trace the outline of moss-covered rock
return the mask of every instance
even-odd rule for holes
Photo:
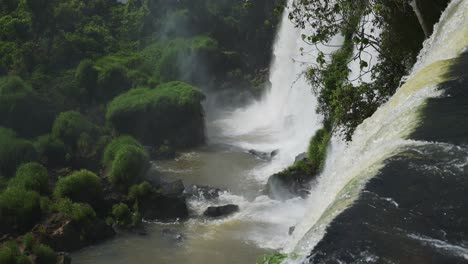
[[[326,128],[322,128],[317,131],[315,135],[311,139],[308,149],[307,158],[299,158],[295,163],[295,164],[284,170],[271,176],[268,180],[266,188],[266,191],[269,196],[276,199],[288,199],[297,196],[305,198],[309,193],[310,186],[310,182],[315,179],[324,168],[328,145],[331,137],[331,133]]]
[[[203,109],[200,102],[205,98],[200,90],[182,82],[172,82],[161,85],[155,89],[142,88],[134,89],[115,98],[108,106],[106,116],[107,121],[120,133],[125,134],[130,134],[137,138],[146,144],[159,145],[163,143],[167,140],[177,147],[188,147],[198,145],[204,141],[204,122]]]

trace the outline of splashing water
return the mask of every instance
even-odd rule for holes
[[[321,126],[321,118],[316,112],[317,101],[303,73],[314,62],[320,49],[326,54],[330,54],[339,48],[343,42],[343,36],[335,36],[328,45],[321,45],[316,48],[305,43],[301,37],[302,33],[307,34],[307,30],[298,29],[289,19],[287,10],[285,9],[274,47],[274,60],[271,66],[269,79],[271,87],[261,99],[244,108],[229,112],[222,118],[214,122],[215,126],[221,127],[223,139],[221,140],[245,149],[253,149],[264,152],[270,152],[274,150],[280,151],[269,164],[256,169],[251,172],[259,181],[266,181],[267,177],[292,164],[296,155],[306,151],[310,138]],[[289,0],[289,7],[294,0]]]
[[[427,40],[407,81],[386,104],[379,108],[374,115],[366,120],[357,128],[352,140],[347,147],[337,139],[333,139],[327,159],[325,168],[311,194],[309,198],[308,214],[296,229],[294,236],[287,248],[289,252],[295,251],[300,254],[308,254],[322,238],[330,221],[350,205],[358,196],[365,183],[383,166],[383,161],[394,154],[404,146],[424,145],[429,143],[404,139],[419,125],[419,112],[424,105],[428,98],[439,96],[442,92],[437,89],[437,85],[443,81],[453,58],[457,57],[468,44],[468,1],[456,0],[451,2],[436,26],[432,37]]]

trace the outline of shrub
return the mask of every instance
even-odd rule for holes
[[[95,174],[89,171],[85,170],[82,170],[75,172],[68,176],[59,179],[56,185],[54,192],[54,196],[60,198],[69,198],[75,202],[80,202],[92,204],[96,204],[102,197],[102,192],[101,181],[99,177]]]
[[[109,123],[120,133],[129,134],[148,144],[159,145],[167,140],[173,143],[175,147],[183,147],[194,146],[204,141],[204,129],[203,110],[200,102],[205,98],[203,94],[200,90],[182,82],[171,82],[159,86],[155,89],[141,88],[133,89],[115,98],[107,107],[106,118]]]
[[[308,149],[308,157],[311,163],[315,165],[318,170],[316,173],[320,172],[323,169],[326,157],[327,150],[329,141],[331,136],[330,132],[324,128],[318,130],[311,140]]]
[[[38,137],[34,143],[34,146],[37,152],[39,161],[47,166],[52,167],[59,167],[64,165],[66,161],[66,157],[67,153],[65,145],[61,140],[49,134]]]
[[[41,193],[47,192],[48,186],[48,174],[47,169],[38,163],[32,162],[21,165],[17,171],[16,176],[10,181],[9,185],[12,186],[34,191]]]
[[[0,263],[5,264],[16,264],[15,254],[10,248],[5,246],[1,246],[0,249]]]
[[[148,167],[149,158],[147,153],[142,149],[135,146],[128,145],[122,148],[117,152],[111,166],[111,170],[109,175],[111,183],[118,187],[122,189],[127,190],[130,185],[140,180],[146,171]]]
[[[34,235],[33,237],[32,233],[28,233],[23,236],[22,240],[26,250],[31,250],[35,242],[34,239]]]
[[[70,199],[64,198],[66,199],[61,199],[56,202],[53,206],[53,210],[60,213],[73,220],[79,223],[83,223],[86,222],[90,223],[96,218],[96,214],[93,208],[89,204],[79,203],[73,203]]]
[[[257,261],[257,264],[281,264],[288,256],[289,255],[282,253],[278,252],[274,252],[267,255],[264,255],[261,259]]]
[[[143,182],[143,183],[133,185],[130,189],[128,195],[128,196],[131,200],[138,201],[139,201],[146,197],[151,193],[153,189],[151,185],[147,182]]]
[[[22,136],[35,136],[38,134],[43,133],[50,129],[53,113],[33,89],[20,78],[16,76],[11,76],[0,78],[0,126],[3,126],[12,128]]]
[[[33,252],[36,257],[36,264],[56,264],[57,258],[57,256],[53,249],[52,250],[49,246],[42,244],[38,244],[40,245],[35,246],[33,250]]]
[[[116,64],[110,63],[112,64],[105,65],[99,70],[98,83],[98,96],[102,101],[106,101],[114,97],[122,92],[127,90],[131,88],[131,83],[127,75],[127,71],[122,65]]]
[[[0,234],[2,230],[11,231],[12,228],[16,228],[20,231],[26,230],[31,227],[41,218],[40,197],[38,193],[33,191],[22,189],[24,188],[11,187],[13,188],[7,188],[4,192],[0,194]]]
[[[82,61],[81,61],[76,70],[75,79],[79,86],[83,88],[87,91],[89,97],[90,96],[94,96],[95,89],[97,84],[98,73],[93,64],[91,60],[87,59]]]
[[[115,157],[116,153],[122,148],[126,146],[135,146],[139,148],[143,149],[143,147],[137,140],[130,136],[120,136],[109,143],[105,150],[103,157],[103,162],[102,162],[104,166],[110,166]]]
[[[91,134],[96,134],[97,129],[94,125],[78,112],[74,111],[69,111],[67,112],[63,112],[59,114],[54,123],[52,129],[52,135],[57,138],[61,140],[66,144],[74,148],[76,147],[78,139],[84,133]]]
[[[129,226],[132,222],[132,215],[131,211],[127,205],[123,203],[119,203],[121,204],[117,204],[112,207],[112,215],[114,220],[117,225],[122,226]]]
[[[19,256],[16,259],[16,264],[32,264],[32,262],[27,256],[23,255]]]
[[[0,174],[6,177],[11,177],[15,173],[18,166],[23,163],[36,160],[37,154],[32,143],[26,140],[22,139],[16,137],[15,133],[11,130],[0,127]]]

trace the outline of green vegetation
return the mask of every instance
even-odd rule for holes
[[[78,223],[91,223],[96,218],[96,214],[94,210],[90,205],[83,203],[73,203],[69,198],[63,198],[65,199],[60,199],[54,204],[52,209],[54,212],[58,212],[71,219]]]
[[[13,130],[0,127],[0,175],[3,175],[5,177],[10,177],[14,175],[18,166],[23,163],[36,160],[37,154],[32,143],[28,140],[17,138],[15,133]]]
[[[38,163],[33,162],[31,163],[26,163],[20,166],[16,173],[16,176],[10,180],[9,186],[13,187],[22,188],[26,190],[30,190],[38,192],[43,194],[47,192],[48,188],[48,174],[47,169]]]
[[[36,192],[16,187],[9,187],[0,194],[0,215],[2,216],[0,219],[0,233],[7,231],[7,232],[16,231],[25,231],[32,227],[41,217],[40,198],[39,194]]]
[[[34,247],[33,250],[34,255],[36,256],[35,263],[40,264],[56,264],[57,258],[57,257],[53,249],[48,246],[43,244],[39,244]]]
[[[78,112],[74,111],[67,111],[59,114],[54,123],[52,129],[52,135],[57,138],[61,140],[66,144],[74,149],[77,147],[78,141],[84,134],[92,135],[98,132],[96,126],[89,121],[82,115]]]
[[[143,179],[144,174],[148,168],[149,159],[148,155],[144,149],[139,148],[135,146],[126,146],[116,152],[115,158],[112,163],[109,175],[110,182],[119,188],[123,190],[127,190],[133,183],[137,183]]]
[[[263,86],[269,62],[277,18],[283,0],[261,0],[253,2],[237,2],[194,0],[169,1],[165,0],[143,1],[62,0],[41,1],[25,0],[7,0],[0,3],[0,235],[17,236],[25,232],[52,232],[54,226],[32,231],[33,226],[43,227],[47,221],[62,221],[66,218],[73,220],[73,228],[77,228],[85,238],[83,243],[94,242],[102,238],[93,236],[89,222],[102,223],[102,219],[112,215],[112,204],[132,201],[136,205],[126,222],[133,226],[141,221],[137,203],[153,191],[149,183],[141,183],[149,165],[148,148],[158,157],[172,157],[179,148],[200,145],[204,139],[203,94],[197,87],[207,90],[229,89],[249,95]],[[33,238],[24,236],[27,252],[0,252],[0,262],[29,263],[37,257],[36,263],[55,263],[55,256],[47,246],[32,243]],[[118,201],[103,199],[106,194],[119,196]],[[87,230],[92,234],[86,238]]]
[[[314,173],[320,173],[324,168],[327,150],[331,136],[331,132],[324,128],[318,130],[312,138],[309,145],[307,155],[308,153],[308,159],[311,164],[313,164],[314,169]]]
[[[40,162],[46,166],[53,168],[64,166],[67,162],[66,158],[68,153],[65,145],[63,141],[53,136],[53,135],[48,134],[38,137],[33,143],[37,153],[39,162]]]
[[[266,255],[265,255],[255,263],[259,264],[281,264],[288,256],[288,254],[286,254],[278,252],[273,252],[273,253]]]
[[[54,197],[64,198],[66,197],[70,199],[74,202],[88,203],[94,205],[98,203],[102,198],[102,194],[101,179],[97,175],[92,172],[86,170],[82,170],[73,173],[68,176],[59,179],[56,185],[54,192]]]
[[[134,201],[138,204],[139,201],[141,201],[149,195],[150,195],[153,190],[153,188],[148,182],[144,182],[142,183],[133,185],[129,190],[128,194],[128,198]]]
[[[14,129],[19,135],[26,136],[33,136],[48,131],[52,118],[53,113],[36,92],[25,82],[19,76],[8,76],[6,77],[0,77],[0,126],[8,127]]]
[[[180,82],[171,82],[159,86],[155,89],[142,88],[134,89],[115,98],[109,105],[107,109],[106,118],[112,125],[115,129],[121,133],[132,135],[146,143],[154,145],[162,144],[166,139],[178,147],[189,147],[203,142],[204,138],[204,132],[203,113],[201,102],[205,96],[197,89],[187,84]]]
[[[144,147],[134,138],[130,136],[120,136],[109,143],[106,148],[103,155],[102,164],[107,167],[110,166],[115,158],[117,152],[121,149],[128,146],[134,146],[140,149],[144,149]]]
[[[126,204],[122,203],[113,206],[112,210],[112,214],[114,221],[117,225],[125,227],[130,225],[132,221],[132,213],[130,209]]]

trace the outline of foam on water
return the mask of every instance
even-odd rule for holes
[[[417,127],[419,120],[419,111],[428,98],[439,96],[442,92],[437,90],[437,85],[443,81],[453,58],[457,57],[468,42],[468,1],[452,1],[442,16],[441,21],[436,27],[433,35],[425,44],[418,61],[406,82],[387,103],[378,109],[374,115],[366,120],[357,128],[352,141],[346,146],[338,140],[334,139],[330,148],[330,154],[327,159],[325,168],[309,198],[310,203],[307,215],[296,229],[294,237],[286,250],[306,254],[320,241],[323,236],[326,228],[332,219],[350,205],[358,196],[365,183],[382,167],[383,161],[407,145],[427,144],[423,142],[418,142],[404,139]]]

